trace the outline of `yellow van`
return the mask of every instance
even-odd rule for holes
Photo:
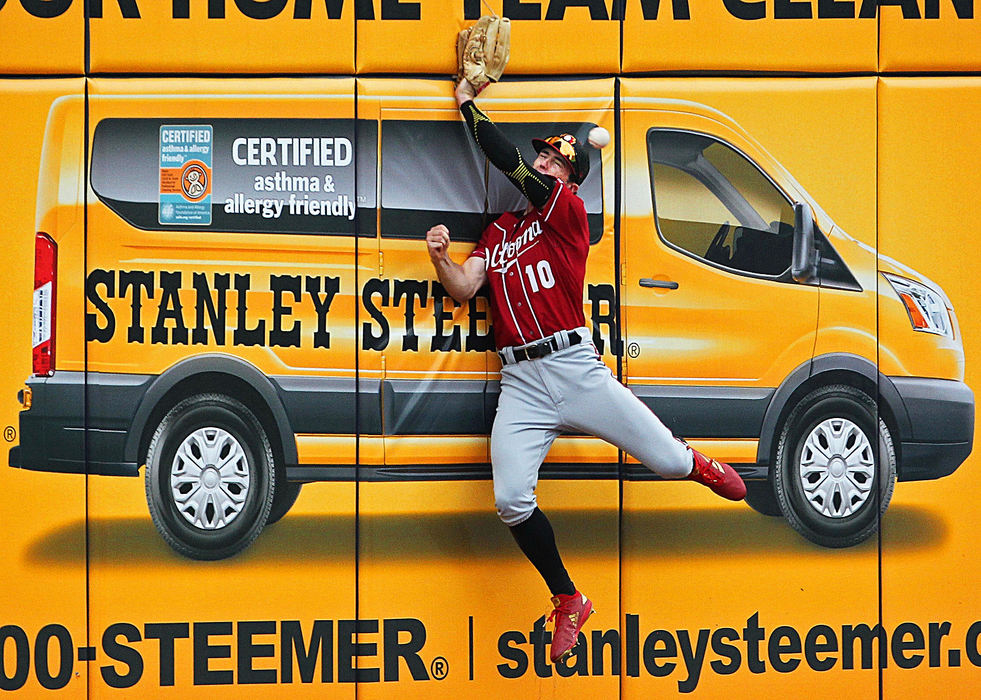
[[[322,79],[182,82],[149,80],[93,80],[88,102],[63,99],[51,108],[39,178],[34,300],[34,373],[21,393],[21,442],[10,453],[10,465],[32,470],[137,476],[144,464],[148,509],[163,538],[179,553],[202,560],[230,557],[291,508],[303,483],[326,480],[437,480],[490,478],[488,436],[496,404],[499,363],[492,346],[488,301],[480,295],[460,309],[435,279],[421,240],[431,224],[446,223],[454,234],[454,254],[463,257],[493,215],[522,206],[513,189],[470,143],[445,81]],[[955,315],[943,292],[927,279],[847,237],[768,153],[727,116],[700,104],[659,99],[632,80],[615,111],[615,80],[577,80],[574,98],[543,83],[504,83],[481,104],[517,144],[559,130],[582,134],[599,124],[615,135],[612,146],[592,153],[591,173],[581,189],[592,231],[584,309],[603,360],[681,437],[712,443],[714,455],[732,462],[749,483],[748,503],[760,512],[783,515],[806,537],[827,546],[847,546],[870,536],[895,482],[948,475],[969,456],[973,434],[973,393],[963,384],[964,357]],[[654,479],[597,438],[567,435],[555,444],[542,478]]]

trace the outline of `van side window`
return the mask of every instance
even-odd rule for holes
[[[381,188],[380,225],[382,238],[423,238],[428,229],[440,222],[448,227],[454,240],[476,242],[487,225],[503,213],[523,209],[528,202],[505,177],[486,161],[469,136],[462,121],[383,120],[381,126]],[[594,123],[496,122],[504,134],[517,145],[527,161],[533,161],[535,154],[531,142],[532,138],[567,132],[583,138]],[[591,244],[599,241],[603,231],[602,167],[598,151],[591,149],[590,173],[578,192],[586,205]]]
[[[485,184],[486,176],[484,158],[468,135],[463,120],[445,121],[384,120],[381,125],[381,166],[380,227],[383,237],[423,239],[429,228],[441,223],[448,227],[454,240],[477,241],[484,227]]]
[[[363,120],[343,119],[260,119],[206,118],[108,118],[96,124],[92,145],[90,185],[100,201],[130,225],[145,230],[167,230],[334,235],[374,235],[374,189],[377,146],[376,123]]]
[[[730,146],[706,135],[675,130],[651,129],[648,133],[648,150],[656,224],[660,237],[670,245],[711,264],[731,270],[759,276],[783,277],[791,265],[794,215],[792,205],[755,164]]]

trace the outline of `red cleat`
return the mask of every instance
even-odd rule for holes
[[[690,448],[693,455],[693,470],[687,478],[706,485],[714,492],[724,498],[735,501],[742,500],[746,494],[746,488],[744,482],[735,470],[730,465],[707,457],[696,450]]]
[[[571,655],[572,651],[578,642],[579,632],[593,611],[592,602],[578,591],[571,595],[559,594],[552,598],[554,609],[547,620],[552,621],[554,617],[555,622],[550,651],[551,662],[555,664]]]

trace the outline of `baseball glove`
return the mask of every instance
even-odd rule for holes
[[[482,16],[471,28],[461,31],[457,38],[458,71],[457,76],[458,81],[464,78],[471,84],[478,93],[490,83],[499,80],[509,59],[510,37],[510,19],[493,16]]]

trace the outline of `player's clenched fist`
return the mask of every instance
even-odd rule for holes
[[[444,258],[447,254],[450,241],[449,231],[445,225],[440,224],[431,228],[426,235],[427,244],[430,256],[434,262]]]

